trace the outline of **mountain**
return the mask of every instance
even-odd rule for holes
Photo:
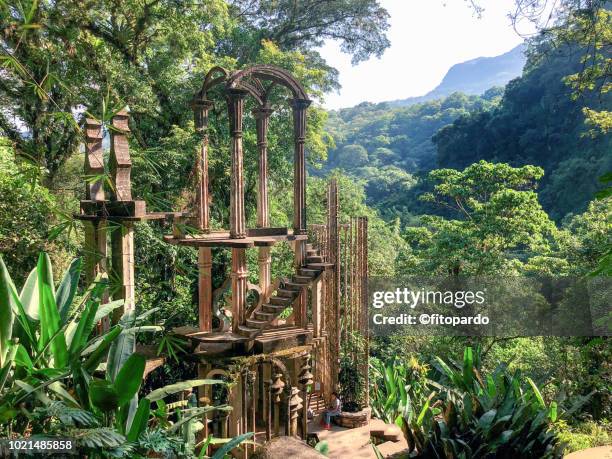
[[[512,79],[521,75],[526,59],[524,53],[526,45],[522,44],[501,55],[493,57],[481,57],[453,65],[446,74],[438,86],[423,96],[409,98],[389,102],[394,106],[407,106],[445,97],[455,92],[460,92],[471,95],[481,95],[488,89],[497,86],[504,86]]]

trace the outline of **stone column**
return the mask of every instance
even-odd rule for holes
[[[198,250],[198,271],[199,275],[198,290],[199,320],[199,325],[200,331],[207,332],[212,332],[212,309],[213,305],[212,292],[212,249],[208,247],[200,247]]]
[[[208,127],[209,111],[213,104],[213,102],[202,97],[194,99],[192,105],[194,112],[195,127],[201,139],[200,147],[196,161],[197,180],[196,195],[196,216],[198,229],[205,233],[210,231],[208,176],[208,145],[209,141],[208,134]]]
[[[294,99],[292,102],[294,126],[294,138],[295,142],[294,159],[294,223],[293,225],[295,234],[306,234],[306,175],[305,152],[306,120],[306,110],[312,101],[305,99]]]
[[[303,400],[304,400],[302,413],[301,414],[301,429],[302,437],[305,441],[307,437],[307,415],[309,402],[308,389],[313,383],[313,379],[314,377],[310,370],[312,369],[311,362],[311,355],[309,353],[304,357],[298,378],[298,382],[302,387]]]
[[[259,156],[258,185],[257,206],[257,227],[265,228],[269,226],[268,189],[268,175],[267,152],[267,134],[270,116],[274,110],[267,107],[260,107],[252,111],[256,121],[257,139],[257,145]]]
[[[112,228],[111,237],[112,261],[113,279],[117,280],[120,284],[114,299],[120,298],[124,300],[123,308],[115,309],[113,316],[114,323],[118,321],[123,313],[135,310],[134,258],[134,229],[133,222],[128,221],[124,221]]]
[[[321,336],[323,329],[324,312],[323,307],[323,289],[324,281],[322,275],[314,284],[312,287],[312,294],[311,298],[312,304],[313,333],[313,338],[318,338]]]
[[[231,273],[232,285],[232,331],[238,334],[238,327],[244,323],[245,319],[244,315],[246,310],[247,280],[248,273],[246,259],[246,249],[240,248],[232,248],[232,269]]]
[[[245,91],[234,89],[228,91],[227,99],[230,124],[230,133],[232,138],[231,145],[231,174],[230,207],[230,238],[239,239],[246,237],[246,228],[244,202],[243,150],[242,149],[242,122],[244,106]]]
[[[262,291],[262,293],[265,297],[269,292],[271,281],[271,247],[260,247],[258,253],[259,279],[259,286]]]
[[[100,122],[94,119],[86,119],[85,124],[85,133],[86,139],[85,152],[84,173],[86,180],[86,200],[101,201],[105,200],[104,185],[104,179],[103,177],[104,171],[103,146],[102,145],[103,137],[102,126]]]
[[[85,151],[84,174],[86,178],[86,200],[93,201],[105,201],[104,182],[104,164],[102,143],[103,139],[102,124],[94,119],[85,119],[85,134],[86,138]],[[84,220],[85,242],[84,256],[85,260],[85,273],[87,285],[91,284],[100,273],[106,272],[107,246],[106,220],[102,219]],[[104,318],[99,325],[102,331],[107,330],[109,326],[108,318]],[[109,295],[105,292],[102,301],[106,303]]]
[[[109,167],[114,184],[114,188],[111,192],[111,200],[118,201],[132,201],[131,184],[131,162],[127,135],[130,131],[128,125],[128,120],[129,116],[127,111],[122,110],[115,115],[112,120],[112,124],[114,129],[111,133],[111,147],[109,163]]]

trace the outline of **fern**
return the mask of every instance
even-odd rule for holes
[[[70,407],[59,401],[53,401],[43,410],[48,417],[53,417],[59,419],[62,424],[72,427],[94,427],[98,426],[98,421],[94,415],[91,412],[77,408]]]

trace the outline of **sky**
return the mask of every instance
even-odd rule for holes
[[[341,52],[337,42],[327,41],[320,51],[328,63],[339,70],[340,92],[326,95],[324,106],[330,109],[353,106],[363,101],[378,102],[423,95],[438,85],[450,67],[457,63],[483,56],[494,56],[506,53],[524,40],[515,30],[508,17],[515,0],[481,0],[480,4],[485,8],[479,19],[465,0],[379,0],[390,14],[390,29],[386,32],[391,44],[380,59],[374,57],[355,66],[350,65],[351,56]],[[521,34],[532,32],[527,26],[522,26]]]

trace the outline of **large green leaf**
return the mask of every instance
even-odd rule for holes
[[[0,257],[0,367],[3,367],[9,350],[12,333],[14,318],[14,294],[15,288],[7,269],[1,256]]]
[[[95,324],[94,322],[98,308],[98,304],[89,302],[83,310],[82,314],[70,343],[69,351],[71,355],[79,353],[84,347],[87,342],[88,338],[92,331]]]
[[[32,320],[39,320],[39,298],[38,277],[38,273],[35,267],[30,273],[20,293],[19,298],[25,312]]]
[[[137,440],[140,435],[146,428],[150,414],[150,399],[144,398],[140,400],[134,417],[132,421],[130,429],[127,435],[127,440],[133,442]]]
[[[105,380],[95,380],[89,383],[89,396],[92,405],[105,412],[112,411],[118,408],[119,404],[119,395],[113,385],[109,382]]]
[[[114,341],[120,334],[123,329],[119,326],[115,326],[104,335],[99,344],[87,359],[84,365],[85,370],[89,372],[93,372],[104,358],[108,350],[111,346]]]
[[[122,317],[120,324],[122,328],[121,334],[113,342],[110,348],[107,361],[106,374],[108,381],[115,381],[115,379],[120,370],[129,357],[134,353],[136,338],[136,330],[132,328],[134,320],[134,314],[132,310]]]
[[[68,362],[68,353],[64,334],[59,333],[61,326],[61,322],[55,299],[55,294],[51,264],[50,260],[47,254],[41,252],[37,266],[39,293],[39,305],[41,338],[40,349],[42,349],[50,342],[50,346],[54,361],[54,367],[58,368],[66,366]]]
[[[224,459],[225,455],[245,441],[252,437],[255,433],[250,432],[238,436],[234,438],[224,445],[214,453],[211,459]]]
[[[534,381],[530,378],[528,377],[526,378],[537,400],[539,405],[541,408],[545,408],[545,402],[541,393]]]
[[[58,287],[56,295],[56,301],[60,316],[61,322],[64,323],[67,319],[71,305],[77,290],[81,270],[82,262],[81,258],[75,258],[70,265]]]
[[[196,380],[189,380],[165,386],[161,388],[155,390],[150,393],[145,397],[151,401],[151,402],[160,400],[164,398],[169,395],[177,393],[194,387],[198,387],[203,385],[222,384],[226,384],[223,380],[207,379],[198,379]]]
[[[140,387],[144,372],[146,361],[145,357],[139,354],[132,354],[124,363],[117,375],[113,384],[119,396],[119,404],[121,406],[130,401],[134,395],[136,395]]]

